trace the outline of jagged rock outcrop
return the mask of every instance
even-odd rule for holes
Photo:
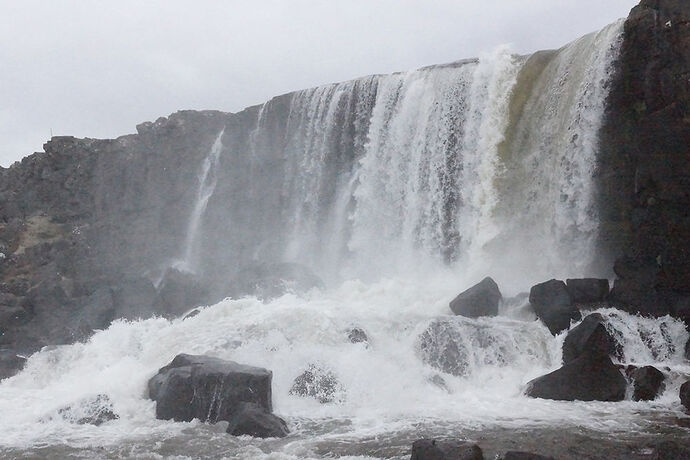
[[[630,311],[658,316],[670,313],[690,321],[690,311],[684,308],[690,295],[690,216],[688,204],[690,200],[690,86],[687,79],[690,74],[690,2],[683,0],[643,0],[631,12],[626,22],[620,56],[608,99],[606,119],[600,135],[601,141],[599,173],[597,177],[601,217],[601,247],[609,250],[617,257],[614,269],[617,277],[610,298],[620,307]]]

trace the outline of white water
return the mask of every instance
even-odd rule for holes
[[[522,395],[526,381],[560,366],[560,348],[563,336],[553,338],[540,322],[514,320],[506,316],[476,320],[448,316],[448,301],[456,291],[449,276],[413,283],[391,280],[369,285],[352,281],[330,292],[313,292],[303,298],[288,295],[267,304],[253,299],[227,300],[203,310],[197,316],[184,320],[153,319],[131,323],[119,322],[93,336],[87,343],[61,347],[33,355],[22,373],[0,383],[0,413],[13,415],[1,418],[2,445],[19,447],[66,443],[73,446],[110,445],[178,435],[185,429],[197,425],[154,420],[154,404],[146,398],[146,381],[178,353],[203,353],[273,369],[274,411],[287,418],[296,434],[295,442],[309,444],[309,428],[300,428],[305,420],[348,421],[341,434],[354,439],[380,433],[414,430],[415,424],[428,419],[476,427],[495,424],[510,427],[537,425],[577,426],[606,431],[643,430],[650,423],[639,412],[681,413],[677,397],[679,374],[690,372],[681,352],[688,335],[682,323],[668,318],[661,321],[637,318],[624,313],[602,310],[622,334],[626,361],[655,364],[658,368],[670,367],[671,382],[664,394],[655,402],[573,403],[530,399]],[[418,345],[419,336],[429,323],[440,316],[450,323],[460,338],[471,344],[470,373],[463,378],[441,373],[422,362]],[[294,378],[314,362],[331,368],[344,388],[343,402],[327,404],[288,394]],[[54,415],[60,408],[97,394],[108,394],[120,419],[99,426],[77,425]],[[371,345],[348,343],[347,330],[354,325],[365,329]],[[428,378],[441,374],[448,390],[437,387]],[[659,358],[650,359],[654,348]]]
[[[213,144],[208,155],[204,158],[198,174],[199,183],[197,191],[196,198],[188,223],[182,258],[178,260],[173,264],[175,268],[194,273],[199,269],[199,258],[200,236],[202,221],[205,212],[210,198],[213,194],[217,181],[217,176],[216,169],[223,146],[221,141],[225,130],[221,130]]]
[[[592,175],[608,77],[620,37],[620,23],[550,54],[545,63],[513,56],[504,47],[475,61],[387,76],[378,76],[302,91],[292,96],[280,139],[275,139],[271,102],[261,108],[250,140],[249,177],[272,173],[285,200],[281,209],[261,207],[265,183],[256,180],[245,191],[259,218],[274,212],[282,217],[279,258],[304,262],[333,283],[329,290],[284,296],[265,304],[253,298],[223,301],[186,320],[155,319],[115,323],[86,342],[47,350],[33,355],[22,373],[0,383],[0,448],[26,450],[47,446],[115,449],[123,445],[145,446],[141,456],[198,455],[193,445],[165,452],[165,440],[208,435],[198,423],[174,423],[154,419],[154,403],[146,398],[146,381],[178,353],[204,353],[273,370],[274,411],[288,420],[294,435],[271,447],[281,454],[263,454],[266,444],[259,440],[234,441],[217,428],[222,443],[241,443],[219,454],[241,458],[318,458],[316,442],[335,446],[380,436],[380,445],[396,433],[416,433],[421,422],[447,427],[450,436],[460,427],[500,426],[514,428],[532,425],[587,428],[616,435],[652,429],[659,417],[681,416],[677,395],[680,376],[690,371],[681,354],[689,333],[674,319],[652,320],[601,310],[624,349],[625,362],[666,367],[670,379],[664,394],[654,402],[568,403],[525,398],[521,393],[529,380],[559,367],[563,336],[553,337],[517,305],[504,304],[498,318],[472,320],[449,316],[448,301],[478,278],[491,273],[506,293],[528,288],[532,281],[584,274],[592,256],[597,227],[592,192]],[[204,266],[198,248],[204,214],[217,184],[222,131],[200,168],[197,199],[189,220],[181,267],[194,272]],[[468,374],[460,377],[445,374],[424,363],[419,334],[440,317],[450,336],[466,345]],[[333,371],[344,388],[341,402],[326,404],[288,394],[294,378],[314,362]],[[119,418],[99,427],[75,424],[57,414],[60,409],[101,393],[108,395]],[[348,343],[346,331],[355,326],[366,330],[370,345]],[[278,157],[283,168],[271,173],[261,161]],[[519,75],[537,69],[532,87]],[[439,374],[444,379],[445,389],[429,381]],[[270,252],[262,240],[254,252]]]

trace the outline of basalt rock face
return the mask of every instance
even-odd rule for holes
[[[156,313],[154,279],[163,262],[180,254],[187,220],[194,200],[194,185],[198,180],[195,165],[200,163],[223,126],[229,122],[227,115],[219,112],[180,112],[167,118],[138,126],[139,133],[112,140],[78,139],[71,137],[54,137],[44,145],[45,153],[37,153],[6,169],[0,169],[0,329],[0,346],[27,353],[47,344],[69,343],[87,336],[96,328],[104,328],[113,318],[146,316]]]
[[[690,217],[688,205],[690,200],[690,79],[690,3],[684,0],[643,0],[631,13],[625,24],[623,42],[617,66],[617,74],[612,83],[605,122],[601,132],[600,172],[598,176],[599,198],[601,206],[602,246],[611,249],[617,257],[614,269],[617,277],[610,298],[623,308],[652,315],[674,314],[689,319],[680,310],[690,293],[690,270],[687,262],[690,255]]]

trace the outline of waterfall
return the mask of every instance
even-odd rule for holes
[[[655,401],[569,402],[534,399],[524,396],[526,382],[560,367],[565,333],[554,337],[527,307],[525,297],[507,298],[545,279],[598,275],[588,270],[595,258],[598,215],[593,185],[598,152],[598,135],[623,26],[622,21],[558,49],[519,57],[503,47],[474,59],[389,75],[377,75],[282,95],[230,117],[199,168],[197,191],[178,268],[205,275],[225,287],[237,271],[258,262],[296,262],[309,266],[326,281],[326,288],[259,301],[256,297],[228,298],[183,319],[118,320],[83,343],[47,348],[30,357],[23,372],[0,383],[0,456],[33,456],[73,449],[84,457],[163,457],[168,455],[246,458],[408,457],[410,441],[427,433],[444,438],[463,436],[458,430],[497,428],[501,436],[528,428],[581,440],[588,430],[614,440],[655,430],[678,434],[678,388],[690,369],[683,353],[689,335],[683,323],[672,318],[643,318],[612,309],[600,309],[618,346],[617,364],[654,365],[667,376],[665,390]],[[206,354],[272,370],[274,410],[288,421],[293,434],[283,440],[257,440],[227,436],[223,427],[155,420],[154,403],[146,398],[146,381],[178,353]],[[487,274],[496,279],[505,297],[497,317],[472,319],[450,315],[449,300]],[[294,379],[313,364],[327,369],[342,389],[342,398],[326,404],[290,393]],[[98,400],[105,394],[120,418],[98,427],[73,423],[82,401]],[[451,372],[444,368],[444,346],[459,363]],[[352,343],[348,338],[354,327],[366,334],[367,342]]]
[[[267,102],[255,112],[255,126],[249,140],[227,164],[224,181],[246,184],[216,203],[228,207],[217,218],[232,221],[234,236],[218,235],[218,241],[232,241],[218,253],[232,254],[233,263],[242,264],[237,254],[250,248],[253,259],[297,262],[310,266],[332,284],[355,278],[373,280],[450,264],[466,279],[476,279],[489,274],[513,291],[547,278],[591,275],[598,226],[593,186],[599,131],[614,60],[621,41],[622,21],[556,50],[518,57],[504,47],[475,59],[389,75],[378,75],[292,93]]]
[[[217,181],[217,176],[216,169],[223,146],[221,141],[225,130],[221,130],[214,142],[208,154],[204,159],[198,173],[198,186],[195,203],[189,218],[182,257],[175,262],[173,266],[178,269],[194,273],[199,269],[199,252],[201,228],[202,219],[210,198],[213,194]]]

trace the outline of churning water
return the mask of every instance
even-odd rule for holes
[[[239,217],[237,232],[258,258],[295,261],[308,265],[326,280],[329,288],[262,302],[254,298],[226,299],[188,319],[118,321],[86,342],[46,349],[32,356],[22,373],[0,383],[0,455],[19,458],[211,457],[284,459],[347,456],[354,458],[407,457],[411,441],[423,435],[460,436],[483,440],[503,451],[518,445],[565,456],[590,451],[574,449],[573,443],[596,438],[613,452],[630,440],[651,438],[654,434],[684,432],[673,423],[681,414],[677,396],[681,375],[690,371],[682,355],[688,334],[682,324],[670,318],[646,319],[611,310],[601,310],[623,350],[622,362],[657,365],[669,376],[665,392],[655,402],[559,402],[526,398],[522,393],[528,380],[560,367],[563,336],[554,337],[515,300],[505,302],[497,318],[471,319],[449,316],[448,302],[459,292],[488,274],[495,278],[507,296],[548,278],[586,275],[595,255],[597,219],[592,179],[597,156],[597,136],[622,25],[618,23],[560,49],[519,58],[503,47],[476,60],[386,76],[374,76],[291,94],[287,114],[277,121],[272,100],[258,110],[246,153],[233,151],[233,140],[221,132],[200,169],[197,202],[190,217],[182,264],[191,271],[204,272],[203,252],[199,242],[205,212],[212,207],[218,172],[244,154],[249,160],[241,174],[256,180],[243,189],[246,202],[224,203]],[[282,440],[235,438],[225,434],[223,427],[155,420],[155,404],[147,399],[146,381],[180,352],[215,356],[273,370],[274,411],[287,420],[293,434]],[[447,338],[461,343],[466,351],[462,372],[452,376],[425,363],[419,337],[431,323],[441,321]],[[294,378],[314,364],[329,370],[339,380],[340,395],[330,404],[289,394]],[[99,426],[75,423],[99,405],[98,395],[108,395],[108,409],[120,416]],[[370,342],[352,344],[347,337],[353,326],[365,330]],[[264,241],[261,222],[271,222],[275,241]],[[280,207],[264,195],[267,189],[281,195]],[[242,222],[253,228],[243,235]]]

